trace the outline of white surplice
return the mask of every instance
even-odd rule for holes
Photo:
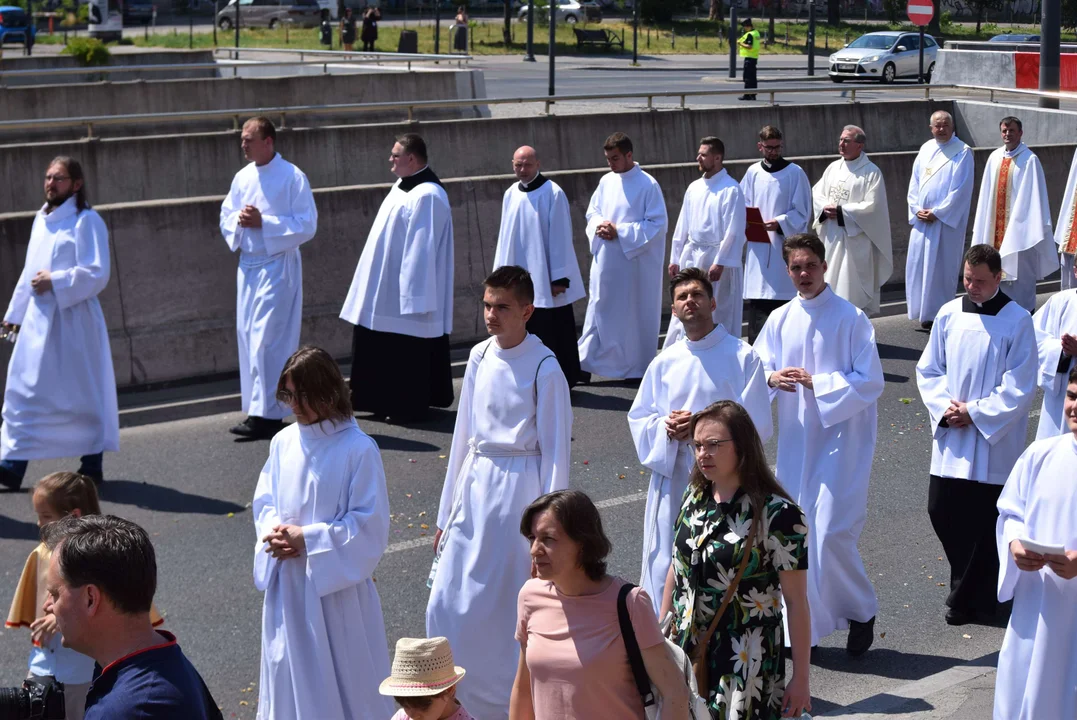
[[[955,135],[943,145],[933,139],[923,144],[915,160],[908,189],[908,217],[911,228],[906,268],[906,289],[908,318],[930,323],[944,304],[954,298],[961,267],[974,178],[974,156],[971,149]],[[917,212],[924,209],[931,210],[936,217],[932,223],[917,219]]]
[[[363,248],[340,318],[370,330],[408,335],[421,338],[435,338],[452,333],[454,263],[453,230],[451,210],[446,192],[429,168],[425,168],[415,175],[397,180],[380,207]]]
[[[1045,277],[1058,267],[1057,246],[1054,241],[1045,177],[1038,157],[1022,142],[1012,151],[1007,151],[1004,146],[997,149],[989,156],[982,176],[971,244],[988,244],[996,247],[1002,256],[1002,268],[1004,275],[1003,292],[1031,313],[1035,310],[1036,281]],[[1006,208],[997,207],[1000,171],[1006,158],[1010,159],[1005,190]]]
[[[808,231],[813,214],[811,188],[807,175],[799,165],[792,163],[775,172],[768,172],[762,161],[749,167],[740,183],[746,207],[758,207],[764,221],[776,220],[782,231],[768,231],[770,244],[748,242],[745,260],[743,298],[751,299],[789,300],[796,296],[796,290],[788,275],[782,253],[783,241],[790,236]]]
[[[44,205],[34,219],[25,262],[3,320],[21,326],[8,367],[0,431],[0,459],[34,460],[94,454],[119,449],[119,427],[115,379],[107,327],[97,296],[106,288],[111,272],[107,229],[101,217],[90,208],[79,212],[73,196],[48,214]],[[53,289],[38,295],[29,283],[41,270],[50,271]]]
[[[519,646],[514,637],[516,607],[514,600],[532,570],[528,543],[518,530],[522,513],[530,503],[543,494],[569,487],[572,416],[569,388],[554,354],[530,333],[521,344],[502,350],[494,337],[473,347],[463,381],[450,455],[436,523],[443,533],[426,613],[427,635],[448,637],[456,663],[467,670],[469,682],[458,685],[457,696],[475,718],[498,720],[507,719],[510,695],[518,663]]]
[[[520,182],[515,184],[504,193],[500,227],[493,268],[509,265],[517,265],[525,268],[531,275],[535,290],[534,304],[536,308],[555,308],[565,306],[583,298],[586,294],[573,244],[572,227],[568,200],[562,189],[554,182],[539,174],[525,189]],[[554,297],[551,290],[552,280],[569,279],[568,290]]]
[[[1001,649],[995,683],[994,720],[1038,720],[1072,718],[1077,706],[1077,579],[1064,580],[1047,567],[1034,572],[1018,570],[1008,547],[1014,539],[1026,539],[1045,544],[1061,545],[1068,550],[1077,549],[1077,442],[1073,434],[1033,442],[1017,461],[998,501],[997,539],[1000,562],[998,600],[1013,600],[1013,608]]]
[[[695,459],[691,441],[670,440],[666,432],[666,421],[673,410],[696,412],[719,400],[734,400],[746,408],[764,442],[771,436],[772,430],[769,396],[762,364],[751,346],[719,326],[697,342],[684,337],[681,341],[663,350],[649,366],[628,415],[628,422],[640,463],[651,470],[644,520],[643,556],[640,586],[647,591],[658,614],[672,557],[674,528]]]
[[[854,160],[848,162],[841,157],[826,168],[822,177],[813,187],[813,225],[825,247],[827,264],[826,281],[836,294],[870,315],[880,310],[880,288],[889,278],[893,269],[890,221],[883,173],[868,158],[864,152]],[[840,208],[840,218],[822,218],[823,207],[834,204]]]
[[[1077,287],[1077,278],[1073,275],[1075,254],[1077,254],[1077,191],[1077,151],[1075,151],[1071,165],[1057,223],[1055,224],[1054,235],[1061,258],[1061,286],[1063,290]]]
[[[716,307],[713,313],[714,322],[721,325],[736,338],[741,337],[743,306],[743,279],[742,258],[745,241],[745,203],[740,186],[724,168],[710,178],[702,177],[691,183],[686,191],[672,240],[670,263],[679,265],[681,269],[693,267],[707,271],[713,264],[724,267],[721,279],[712,284]],[[672,315],[663,347],[668,348],[684,337],[683,326],[677,317]]]
[[[276,400],[276,390],[280,375],[289,357],[298,349],[302,318],[302,268],[299,247],[313,237],[317,229],[317,213],[311,188],[305,174],[278,154],[262,167],[251,162],[237,173],[220,210],[220,230],[230,250],[241,251],[237,279],[237,336],[243,412],[249,415],[279,420],[291,414],[291,409]],[[238,225],[239,214],[247,204],[256,207],[262,215],[262,228],[245,228]]]
[[[1077,336],[1077,293],[1072,288],[1053,295],[1033,316],[1039,353],[1039,384],[1044,393],[1036,439],[1044,439],[1069,432],[1063,413],[1063,405],[1068,385],[1068,372],[1074,365],[1074,360],[1063,356],[1060,337],[1066,333]]]
[[[811,609],[812,645],[836,630],[849,628],[849,620],[866,623],[877,613],[877,600],[856,545],[866,520],[868,490],[877,432],[877,402],[885,386],[873,325],[863,312],[827,287],[813,299],[797,297],[770,314],[754,347],[764,365],[766,377],[787,367],[802,367],[812,376],[813,390],[797,385],[794,393],[771,389],[770,396],[778,399],[778,436],[777,477],[807,518],[809,529],[808,598]]]
[[[1039,366],[1035,333],[1031,317],[1017,302],[1010,301],[995,315],[967,311],[964,304],[972,302],[965,297],[951,300],[938,312],[929,340],[916,367],[919,392],[929,414],[933,441],[930,471],[932,475],[1002,485],[1025,446],[1029,407],[1033,402]],[[973,424],[962,428],[940,427],[944,414],[952,400],[965,402]]]
[[[610,378],[641,378],[656,353],[661,317],[663,270],[667,217],[663,195],[656,180],[637,165],[625,173],[610,172],[603,176],[588,205],[586,234],[593,257],[590,271],[588,304],[581,337],[578,345],[582,371]],[[617,229],[617,239],[605,240],[596,235],[596,228],[603,221],[613,222]]]
[[[371,576],[388,544],[389,510],[385,476],[379,449],[351,418],[308,425],[294,423],[273,437],[268,459],[260,475],[252,506],[257,538],[254,562],[254,584],[264,594],[259,692],[257,720],[381,720],[393,714],[393,703],[377,691],[380,683],[389,674],[390,666],[380,598]],[[297,558],[273,559],[260,540],[278,524],[301,525],[306,548]]]

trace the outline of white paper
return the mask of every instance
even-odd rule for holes
[[[1048,545],[1039,543],[1029,539],[1021,538],[1020,541],[1022,545],[1026,550],[1037,553],[1041,555],[1065,555],[1065,550],[1064,546],[1058,545]]]

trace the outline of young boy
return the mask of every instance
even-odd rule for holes
[[[391,675],[381,683],[379,690],[383,695],[393,696],[401,708],[390,720],[475,720],[456,698],[456,685],[465,674],[464,668],[455,666],[448,640],[442,636],[429,639],[402,638],[398,641]]]

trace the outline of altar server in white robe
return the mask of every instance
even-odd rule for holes
[[[1077,255],[1077,200],[1077,152],[1075,152],[1071,165],[1066,187],[1058,219],[1055,228],[1055,238],[1060,255],[1061,269],[1061,286],[1063,290],[1077,288],[1077,275],[1075,275],[1075,255]]]
[[[305,346],[286,362],[276,395],[292,409],[298,421],[276,435],[258,481],[252,506],[257,538],[254,563],[254,582],[264,594],[257,720],[348,720],[389,718],[393,703],[379,693],[379,685],[390,669],[382,609],[373,574],[387,546],[390,518],[385,476],[378,445],[357,426],[352,414],[348,388],[334,360],[325,350]]]
[[[58,157],[47,166],[44,183],[45,203],[34,218],[25,263],[3,318],[3,333],[16,339],[8,366],[0,430],[0,486],[18,490],[30,461],[81,455],[79,471],[99,483],[103,481],[102,452],[119,450],[119,428],[116,389],[108,332],[98,298],[111,276],[107,227],[99,215],[87,203],[84,173],[78,161],[68,157]]]
[[[508,717],[510,697],[518,663],[519,645],[515,640],[516,606],[513,600],[532,573],[529,546],[518,530],[523,510],[540,495],[569,487],[572,414],[568,385],[553,353],[525,329],[533,307],[534,288],[528,272],[517,266],[506,266],[494,271],[484,282],[484,314],[487,330],[493,337],[475,346],[468,359],[438,514],[434,566],[431,571],[431,590],[426,613],[427,635],[448,637],[455,660],[467,669],[469,681],[460,685],[456,696],[474,717],[489,720],[503,720]]]
[[[657,615],[672,559],[674,526],[695,460],[689,429],[692,414],[719,400],[734,400],[747,409],[764,443],[772,433],[770,402],[762,365],[750,346],[713,321],[714,300],[712,282],[705,268],[689,267],[679,271],[670,282],[672,311],[681,321],[685,333],[680,341],[662,351],[649,366],[628,415],[628,422],[640,463],[651,471],[644,518],[642,571],[640,585],[650,595]]]
[[[657,181],[634,162],[632,140],[618,131],[606,139],[604,150],[611,172],[603,176],[588,205],[586,234],[593,257],[590,273],[588,303],[579,346],[582,378],[586,381],[591,373],[613,379],[640,379],[656,353],[661,316],[662,266],[664,258],[667,217],[664,199]]]
[[[1003,602],[1013,599],[1012,611],[1000,653],[995,684],[994,720],[1034,720],[1072,717],[1077,704],[1077,600],[1077,416],[1077,368],[1068,374],[1065,406],[1066,434],[1034,442],[1019,458],[998,500],[997,548],[1000,564],[998,599]],[[1023,540],[1062,548],[1064,553],[1040,553],[1026,547]]]
[[[449,341],[453,318],[454,244],[452,217],[448,197],[437,175],[428,166],[427,145],[418,134],[408,133],[398,137],[389,157],[391,172],[399,178],[380,207],[367,236],[340,318],[353,324],[352,401],[354,408],[400,424],[426,420],[432,407],[447,408],[453,403],[453,391]]]
[[[577,335],[572,303],[586,296],[573,243],[572,226],[568,200],[561,187],[541,174],[541,164],[534,148],[523,145],[513,155],[513,170],[519,182],[505,191],[497,246],[494,261],[494,269],[508,265],[517,265],[525,268],[531,275],[535,289],[534,310],[526,328],[555,354],[570,387],[579,382],[580,366]]]
[[[848,628],[847,651],[854,656],[864,654],[873,643],[877,600],[856,545],[866,520],[868,490],[877,432],[877,402],[885,386],[873,326],[863,312],[839,296],[826,284],[826,251],[820,239],[809,233],[786,238],[782,253],[798,296],[771,314],[754,346],[764,366],[772,396],[778,399],[778,449],[776,470],[778,479],[805,513],[811,531],[809,538],[808,598],[811,609],[811,641],[814,646],[833,631]]]
[[[813,215],[811,185],[806,174],[800,166],[782,157],[783,137],[778,127],[767,125],[760,130],[757,146],[763,160],[749,167],[740,183],[746,207],[759,208],[770,243],[748,242],[744,270],[744,296],[749,312],[748,341],[753,344],[769,314],[796,296],[796,290],[788,275],[782,255],[782,245],[786,238],[808,231]]]
[[[1059,268],[1058,249],[1053,236],[1045,177],[1039,159],[1021,140],[1023,133],[1021,122],[1017,117],[1005,117],[999,124],[1004,145],[989,155],[982,178],[971,243],[988,245],[999,251],[1002,257],[1003,282],[1001,287],[1005,294],[1031,313],[1036,309],[1036,282]]]
[[[302,319],[302,267],[299,247],[313,237],[317,228],[317,213],[311,188],[305,174],[275,151],[275,127],[265,117],[255,117],[244,123],[241,140],[244,157],[251,162],[236,174],[220,211],[220,230],[231,252],[241,252],[237,274],[237,335],[242,407],[248,418],[229,430],[236,436],[267,439],[280,430],[291,411],[275,399],[275,386],[286,360],[298,348]]]
[[[743,308],[743,279],[742,258],[745,241],[745,205],[741,187],[723,167],[724,145],[719,138],[711,136],[701,139],[696,158],[702,177],[691,183],[685,193],[677,223],[673,234],[669,272],[671,279],[683,268],[696,267],[706,271],[713,285],[714,312],[713,320],[736,338],[741,337]],[[680,320],[674,314],[670,320],[664,344],[668,349],[685,335]]]
[[[857,126],[845,126],[839,140],[840,158],[830,165],[813,188],[814,228],[825,245],[828,261],[826,282],[835,293],[869,315],[880,312],[880,288],[889,278],[893,268],[890,220],[884,179],[882,173],[863,151],[867,140],[864,131]]]
[[[911,227],[906,267],[906,289],[908,318],[919,321],[924,329],[929,329],[940,307],[954,298],[961,266],[974,179],[974,156],[972,150],[954,134],[954,120],[948,112],[940,110],[931,115],[930,128],[933,138],[922,146],[914,162],[908,190],[908,218]]]
[[[997,610],[996,589],[999,566],[995,543],[996,503],[1006,479],[1025,446],[1028,412],[1033,401],[1039,367],[1035,333],[1030,315],[1000,289],[1002,261],[998,252],[988,245],[973,245],[965,255],[963,277],[967,296],[950,301],[940,310],[916,370],[919,390],[929,415],[933,439],[930,472],[928,510],[932,525],[942,544],[951,569],[945,621],[951,625],[993,620]]]
[[[1077,291],[1071,287],[1052,296],[1033,316],[1039,350],[1039,383],[1044,392],[1037,433],[1038,440],[1069,432],[1063,412],[1063,406],[1066,393],[1066,379],[1071,369],[1077,365],[1074,360],[1077,355]],[[1077,268],[1069,268],[1070,279],[1077,288]]]

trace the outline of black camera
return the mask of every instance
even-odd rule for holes
[[[57,682],[53,676],[35,676],[25,680],[21,688],[0,688],[0,720],[64,720],[66,715],[63,683]]]

